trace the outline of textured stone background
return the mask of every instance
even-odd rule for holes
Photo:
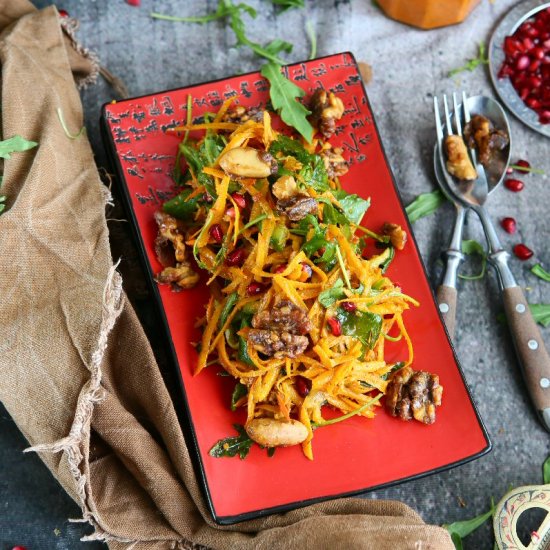
[[[487,41],[498,20],[516,3],[512,0],[482,1],[465,24],[428,32],[415,30],[385,18],[369,0],[307,0],[307,9],[278,15],[268,0],[249,0],[260,14],[248,27],[251,38],[261,42],[278,36],[295,44],[289,62],[308,58],[309,44],[304,31],[305,20],[310,20],[317,32],[319,56],[349,50],[373,67],[374,79],[367,89],[386,151],[405,203],[410,202],[417,194],[434,189],[431,154],[433,143],[432,95],[463,88],[471,94],[494,94],[485,68],[448,79],[447,72],[475,56],[479,40]],[[541,465],[550,452],[548,435],[538,424],[526,394],[507,330],[495,320],[501,308],[495,275],[491,270],[483,280],[460,282],[456,349],[471,390],[494,445],[493,451],[483,458],[441,474],[369,494],[368,498],[400,499],[418,510],[426,521],[438,524],[471,517],[487,510],[491,495],[498,501],[509,487],[541,482]],[[130,7],[122,0],[65,0],[57,5],[81,20],[80,39],[88,47],[98,52],[103,64],[126,82],[132,95],[140,95],[257,69],[261,61],[247,50],[232,48],[233,34],[222,22],[203,26],[150,20],[149,11],[189,16],[215,9],[217,1],[142,0],[141,8]],[[0,412],[0,550],[22,543],[29,549],[101,548],[101,543],[80,543],[78,539],[87,530],[79,524],[68,524],[67,517],[79,517],[79,510],[63,492],[36,456],[21,453],[26,443],[3,408]],[[491,198],[490,207],[494,220],[510,214],[518,220],[519,230],[515,237],[499,232],[506,247],[522,240],[537,252],[535,259],[550,268],[548,205],[550,201],[549,177],[532,175],[525,177],[526,189],[517,195],[500,188]],[[440,274],[440,254],[449,236],[453,208],[447,204],[436,213],[415,223],[415,234],[434,286]],[[550,174],[549,141],[511,117],[514,159],[523,158]],[[100,166],[106,162],[98,131],[99,106],[113,98],[113,92],[103,81],[83,93],[88,131]],[[124,253],[129,292],[140,311],[146,300],[145,288],[130,277],[138,262],[128,243],[125,223],[112,223],[114,256]],[[525,264],[513,259],[510,266],[532,303],[550,303],[550,285],[534,277],[527,269],[534,261]],[[491,529],[488,524],[466,539],[465,549],[492,549]],[[470,218],[466,230],[466,238],[483,239],[478,221]],[[542,329],[546,344],[550,347],[550,329]],[[51,4],[46,0],[34,0],[37,8]]]

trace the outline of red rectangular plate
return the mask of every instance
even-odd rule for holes
[[[196,119],[206,112],[216,111],[225,99],[235,96],[237,102],[246,106],[263,106],[268,100],[268,84],[257,72],[212,82],[108,104],[103,107],[102,128],[106,145],[112,157],[143,254],[149,280],[159,304],[181,377],[200,474],[213,516],[218,523],[229,523],[296,507],[319,500],[354,494],[439,471],[479,457],[490,450],[490,442],[470,396],[442,322],[414,238],[397,254],[388,271],[388,276],[400,284],[404,292],[419,300],[421,305],[406,312],[404,318],[414,345],[414,369],[437,373],[444,388],[443,403],[438,410],[435,424],[427,426],[415,421],[406,422],[390,417],[381,407],[374,420],[357,417],[316,431],[313,443],[315,460],[311,463],[302,453],[300,446],[280,448],[271,459],[259,447],[253,447],[247,458],[213,458],[207,453],[218,439],[235,434],[232,423],[243,423],[244,415],[231,412],[229,405],[234,379],[215,375],[218,367],[211,367],[194,378],[192,373],[197,354],[191,343],[201,339],[193,324],[203,314],[208,291],[204,286],[175,294],[168,286],[157,287],[151,276],[162,269],[152,248],[157,230],[152,214],[173,192],[172,172],[179,138],[164,131],[168,128],[183,124],[187,117],[188,96],[192,96],[192,115]],[[410,228],[384,153],[355,60],[349,52],[286,67],[288,77],[310,94],[319,87],[336,92],[345,104],[346,111],[331,142],[343,149],[351,169],[342,179],[343,188],[373,201],[363,223],[376,230],[387,220]],[[406,357],[400,344],[388,347],[388,362]]]

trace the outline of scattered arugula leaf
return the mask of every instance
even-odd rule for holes
[[[550,273],[544,269],[540,263],[535,265],[531,268],[531,272],[538,277],[544,280],[545,281],[550,282]]]
[[[535,321],[541,325],[546,327],[550,326],[550,304],[529,304],[529,307]]]
[[[546,484],[550,484],[550,455],[545,461],[543,464],[543,483]]]
[[[448,76],[451,77],[462,72],[467,71],[473,71],[480,65],[487,65],[489,62],[488,56],[486,51],[486,47],[484,42],[480,42],[478,45],[478,54],[476,58],[470,59],[463,66],[453,70],[449,71]]]
[[[449,524],[444,524],[443,526],[450,534],[456,549],[460,550],[463,548],[462,543],[462,539],[477,529],[493,516],[495,509],[494,501],[491,496],[491,508],[486,512],[468,520],[459,521]]]
[[[306,117],[312,113],[296,99],[305,96],[305,91],[283,76],[281,69],[281,64],[276,62],[269,62],[262,67],[261,74],[270,82],[270,96],[273,107],[279,114],[284,123],[296,129],[308,142],[311,142],[313,137],[313,128]]]
[[[530,167],[526,167],[512,164],[513,165],[509,165],[509,168],[513,168],[512,169],[520,172],[529,173],[533,173],[541,175],[545,175],[544,171],[540,169]]]
[[[239,382],[237,382],[233,391],[231,399],[231,410],[234,411],[237,409],[237,404],[239,400],[243,397],[247,395],[248,391],[247,386]]]
[[[175,197],[165,202],[162,207],[166,213],[179,219],[189,219],[195,212],[199,205],[201,198],[200,196],[196,196],[188,200],[189,195],[192,193],[192,189],[185,189]]]
[[[281,12],[283,12],[289,9],[296,8],[303,8],[305,7],[304,0],[272,0],[270,1],[274,4],[282,7]]]
[[[8,139],[0,141],[0,158],[6,159],[10,159],[12,153],[18,152],[22,152],[33,148],[39,145],[35,142],[26,140],[21,135],[16,135]]]
[[[225,457],[233,457],[238,454],[241,459],[244,459],[248,454],[253,443],[253,440],[249,438],[243,426],[235,423],[233,426],[239,435],[225,438],[218,441],[209,451],[209,455],[216,458]]]
[[[334,284],[332,288],[323,291],[319,294],[318,299],[321,304],[326,308],[330,307],[337,301],[345,298],[346,294],[344,290],[344,284],[342,280],[338,279]]]
[[[370,199],[364,199],[355,194],[350,194],[343,190],[334,190],[333,194],[341,206],[345,215],[352,224],[359,225],[364,215],[370,206]]]
[[[356,311],[354,312],[349,312],[341,308],[337,308],[336,317],[340,322],[342,327],[342,332],[344,335],[351,336],[361,341],[365,348],[369,350],[373,348],[380,335],[382,324],[382,316],[369,312]]]
[[[461,245],[461,249],[464,254],[471,255],[477,255],[481,257],[482,264],[480,273],[472,276],[459,274],[459,278],[466,280],[475,280],[483,278],[485,274],[486,270],[487,258],[487,254],[484,248],[478,241],[474,240],[463,240]]]
[[[308,20],[305,25],[306,33],[309,39],[311,46],[309,58],[310,61],[316,57],[317,49],[317,38],[312,24],[310,20]]]
[[[321,193],[329,190],[330,186],[328,182],[328,175],[322,158],[318,155],[312,155],[313,158],[312,163],[303,166],[299,173],[298,178],[304,182],[306,186],[313,188],[316,192]]]
[[[269,150],[272,155],[276,155],[280,153],[285,156],[294,156],[301,164],[309,164],[313,162],[314,155],[306,151],[306,150],[300,141],[291,138],[282,134],[278,136],[277,140],[273,141]]]
[[[430,215],[436,210],[445,202],[446,198],[440,190],[435,190],[435,191],[418,195],[413,202],[408,205],[405,210],[410,222],[413,223],[423,217]]]

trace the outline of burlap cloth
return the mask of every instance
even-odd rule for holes
[[[122,289],[122,283],[111,258],[105,214],[109,194],[99,178],[86,134],[72,140],[64,131],[58,113],[60,109],[70,133],[75,135],[83,124],[82,107],[75,82],[90,81],[97,71],[96,61],[63,32],[55,7],[37,11],[25,0],[0,0],[0,52],[2,68],[2,131],[4,139],[17,134],[39,143],[38,147],[5,160],[2,193],[7,195],[8,210],[0,217],[0,334],[0,399],[29,442],[72,498],[82,507],[83,518],[95,526],[93,538],[106,540],[112,549],[162,549],[191,547],[193,543],[221,549],[244,549],[369,548],[383,550],[410,549],[418,550],[454,548],[448,535],[442,528],[426,525],[415,512],[400,502],[356,499],[338,500],[224,528],[214,525],[201,494],[171,400],[144,333]]]

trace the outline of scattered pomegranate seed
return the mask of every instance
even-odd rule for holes
[[[279,274],[285,271],[287,267],[287,265],[285,264],[281,264],[283,265],[279,265],[275,270],[275,273],[278,274]]]
[[[235,208],[232,206],[226,209],[225,213],[229,218],[234,219],[235,217]]]
[[[69,17],[69,14],[66,10],[62,9],[58,9],[58,12],[61,17]],[[16,546],[15,548],[17,548]]]
[[[241,210],[245,208],[246,208],[246,198],[242,195],[238,193],[233,193],[231,196],[234,201]]]
[[[203,200],[208,203],[212,203],[213,202],[213,198],[212,197],[209,193],[205,192],[202,197]]]
[[[531,249],[530,249],[525,245],[521,243],[514,246],[513,251],[517,258],[521,259],[520,260],[524,261],[532,257],[534,253]]]
[[[517,227],[516,221],[514,218],[510,217],[506,217],[501,220],[501,225],[504,230],[508,233],[513,235],[516,231]]]
[[[131,6],[138,7],[140,6],[141,2],[141,0],[126,0],[126,3]]]
[[[390,319],[394,317],[394,314],[384,314],[383,317],[385,319]]]
[[[504,184],[505,184],[506,188],[513,192],[519,192],[523,190],[524,188],[524,184],[521,180],[509,178],[505,180]]]
[[[295,380],[296,389],[299,395],[304,398],[310,393],[311,385],[311,380],[301,376],[297,376]]]
[[[223,239],[223,232],[221,227],[220,224],[215,224],[210,227],[209,232],[210,236],[218,243],[222,243]]]
[[[525,172],[527,172],[529,170],[531,166],[529,162],[523,159],[519,159],[515,164],[518,168],[518,171]]]
[[[27,550],[27,548],[23,546],[19,545],[14,547],[13,546],[12,550]]]
[[[241,266],[244,262],[246,255],[245,250],[241,248],[232,251],[226,256],[225,264],[229,266]]]
[[[514,169],[510,167],[509,166],[506,170],[506,174],[509,175],[511,175],[514,171]]]
[[[346,302],[342,302],[341,305],[343,309],[349,312],[352,312],[356,310],[358,308],[357,307],[356,303],[348,301],[344,301]]]
[[[256,282],[254,282],[247,286],[247,293],[249,296],[253,296],[261,293],[265,290],[265,286],[263,284]]]
[[[337,318],[333,317],[329,317],[327,320],[328,325],[330,330],[334,336],[339,336],[342,334],[342,330],[341,323]]]

